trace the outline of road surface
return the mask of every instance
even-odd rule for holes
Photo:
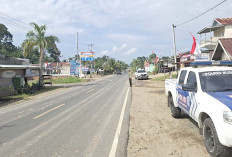
[[[129,107],[131,99],[131,93],[128,81],[128,75],[125,73],[121,75],[116,75],[96,81],[84,84],[77,85],[76,87],[69,88],[58,93],[52,94],[19,104],[11,106],[4,107],[0,109],[0,156],[3,157],[58,157],[74,157],[87,157],[92,156],[96,157],[113,156],[126,156],[126,145],[128,137]],[[120,133],[119,138],[117,135]]]

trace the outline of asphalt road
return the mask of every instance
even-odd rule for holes
[[[128,75],[125,73],[121,75],[116,75],[96,81],[75,86],[63,91],[49,95],[24,103],[6,107],[0,109],[0,156],[3,157],[59,157],[57,156],[64,157],[87,157],[92,156],[96,157],[113,156],[126,156],[126,148],[128,136],[129,112],[129,106],[131,99],[131,92],[128,81]],[[119,124],[121,120],[123,123]]]

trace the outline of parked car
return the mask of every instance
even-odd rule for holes
[[[181,118],[181,112],[184,112],[197,122],[201,134],[203,134],[205,146],[207,150],[210,155],[215,156],[232,157],[232,67],[220,66],[200,67],[197,65],[205,65],[214,64],[214,62],[194,62],[195,67],[188,67],[181,69],[180,74],[177,79],[167,79],[165,82],[165,91],[168,98],[168,107],[170,107],[172,117],[177,118]],[[222,62],[221,60],[220,65],[228,64],[232,65],[232,61]]]
[[[138,69],[135,73],[135,79],[139,79],[137,80],[142,79],[148,79],[149,77],[146,71],[142,69]]]

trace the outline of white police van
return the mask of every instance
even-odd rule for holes
[[[181,116],[181,112],[184,112],[197,122],[200,129],[200,133],[202,133],[204,137],[204,141],[206,148],[210,155],[224,157],[228,156],[232,157],[232,66],[232,61],[209,62],[205,62],[191,62],[192,67],[182,68],[177,79],[167,79],[165,82],[165,91],[168,98],[168,105],[171,110],[171,114],[174,118],[178,118]]]

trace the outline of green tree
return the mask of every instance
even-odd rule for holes
[[[116,70],[119,69],[123,70],[127,68],[128,66],[127,64],[121,61],[117,60],[113,58],[111,58],[108,56],[102,56],[104,57],[100,57],[96,58],[94,62],[95,62],[95,70],[101,69],[103,68],[106,73],[112,73]]]
[[[160,59],[165,60],[169,59],[169,57],[168,56],[164,56]]]
[[[46,25],[39,26],[39,25],[35,23],[33,23],[29,24],[33,27],[33,30],[31,30],[27,33],[26,38],[23,43],[22,45],[23,49],[23,53],[25,57],[26,56],[31,52],[32,52],[34,48],[37,48],[39,51],[39,60],[40,72],[39,83],[41,87],[43,84],[42,73],[43,75],[43,68],[44,64],[45,52],[46,51],[48,47],[53,47],[55,43],[59,41],[57,37],[53,36],[46,36]]]
[[[22,52],[22,51],[18,46],[17,48],[14,44],[13,46],[13,35],[9,32],[7,27],[3,24],[0,24],[0,53],[4,54],[10,57],[15,57],[19,58],[23,57]]]
[[[60,59],[59,58],[61,53],[56,44],[56,42],[60,42],[58,38],[54,36],[50,36],[46,37],[48,38],[48,43],[47,52],[49,55],[48,57],[54,62],[60,62]]]
[[[155,53],[151,53],[153,54],[149,55],[149,59],[148,60],[151,65],[152,62],[153,64],[156,59],[156,54]]]
[[[39,64],[39,52],[38,48],[33,48],[30,53],[29,53],[24,57],[27,59],[29,59],[32,64]]]

